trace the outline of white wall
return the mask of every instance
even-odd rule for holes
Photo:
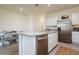
[[[33,23],[34,29],[32,30],[37,31],[43,31],[43,30],[45,26],[44,22],[45,24],[44,19],[45,15],[43,14],[34,14],[33,17]]]
[[[41,31],[43,28],[44,23],[43,18],[44,18],[42,14],[30,14],[29,12],[29,15],[22,15],[14,12],[1,9],[0,10],[0,32],[3,31],[9,31],[13,30],[20,31]]]
[[[27,16],[22,15],[12,12],[4,10],[1,10],[0,8],[0,32],[3,31],[9,31],[14,30],[21,31],[25,30],[23,31],[28,31],[29,30],[30,32],[30,26],[31,28],[30,23],[30,16],[29,15]]]

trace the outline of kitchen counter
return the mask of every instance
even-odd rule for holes
[[[33,37],[34,36],[38,35],[47,34],[46,32],[18,32],[18,34],[29,36]]]
[[[51,31],[51,32],[18,32],[19,35],[19,53],[20,55],[37,55],[37,54],[41,54],[41,52],[39,53],[39,51],[43,51],[44,52],[43,50],[40,50],[40,48],[44,48],[44,50],[46,49],[46,52],[48,48],[48,54],[58,44],[58,36],[57,36],[58,34],[57,34],[57,31]],[[37,46],[39,46],[39,48]],[[44,46],[46,46],[45,48]],[[39,49],[38,51],[37,49]],[[40,43],[41,43],[41,44]],[[48,47],[47,47],[48,46]],[[46,53],[47,53],[47,52]]]
[[[46,49],[42,46],[45,45],[46,45],[46,48],[48,44],[46,42],[48,41],[47,37],[48,39],[47,34],[46,32],[18,32],[19,36],[19,54],[22,55],[33,55],[42,54],[38,52],[40,51],[40,50],[39,46],[40,48],[39,44],[40,46],[40,39],[42,41],[41,44],[44,44],[41,46],[45,49],[44,50]],[[45,52],[46,54],[48,53],[46,52]],[[37,47],[38,45],[39,47]],[[38,40],[38,38],[39,38],[39,39]],[[38,50],[37,51],[37,49],[38,49]],[[44,54],[44,51],[43,52]]]
[[[57,31],[52,31],[48,32],[44,31],[46,32],[16,32],[19,34],[29,36],[33,37],[33,36],[46,34],[57,33]]]
[[[49,31],[45,33],[49,34],[54,33],[58,33],[58,31]]]

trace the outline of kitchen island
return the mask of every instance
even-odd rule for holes
[[[47,55],[58,43],[57,36],[57,32],[32,32],[26,33],[28,32],[21,32],[23,33],[19,33],[19,54],[22,55]]]

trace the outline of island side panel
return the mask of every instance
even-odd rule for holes
[[[25,35],[19,35],[19,39],[20,37],[19,42],[19,54],[22,55],[36,55],[36,37],[35,36],[33,37]]]

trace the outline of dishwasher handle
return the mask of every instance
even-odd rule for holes
[[[41,40],[49,38],[47,37],[40,37],[42,38],[38,38],[38,40]]]

